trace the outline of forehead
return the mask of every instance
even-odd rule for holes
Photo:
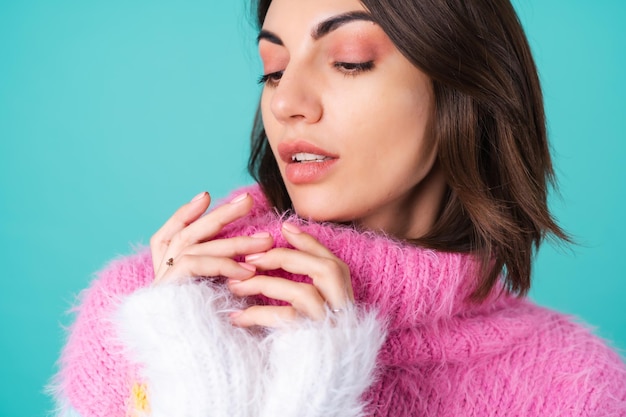
[[[333,16],[353,11],[366,11],[365,7],[357,0],[273,0],[269,8],[263,25],[263,29],[279,32],[279,31],[310,32],[319,23]]]

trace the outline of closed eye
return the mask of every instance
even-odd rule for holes
[[[347,75],[356,75],[360,73],[372,70],[374,67],[374,61],[368,61],[366,62],[355,63],[343,62],[336,62],[332,65],[337,69]]]
[[[347,62],[337,62],[333,64],[334,67],[346,75],[353,76],[367,71],[371,71],[374,67],[374,61],[368,61],[366,62],[355,63]],[[283,70],[262,75],[258,80],[258,84],[264,84],[271,87],[277,86],[284,72]]]
[[[275,72],[274,72],[262,75],[258,80],[259,85],[260,84],[264,84],[271,87],[272,86],[276,86],[279,82],[282,77],[284,71],[277,71]]]

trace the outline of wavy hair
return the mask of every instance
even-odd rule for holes
[[[547,199],[549,187],[554,184],[554,174],[548,146],[542,93],[536,67],[522,26],[509,0],[362,0],[362,4],[399,50],[409,61],[432,79],[435,105],[433,129],[438,148],[437,158],[446,178],[447,190],[440,214],[428,234],[411,242],[431,249],[475,253],[482,261],[481,279],[474,293],[476,301],[486,297],[502,275],[506,291],[524,296],[530,288],[532,256],[547,235],[568,241],[568,237],[555,221],[548,208]],[[256,116],[251,138],[251,152],[248,165],[249,172],[260,185],[271,203],[280,211],[291,210],[292,204],[267,141],[259,109]],[[262,26],[272,0],[260,0],[253,3],[258,27]]]

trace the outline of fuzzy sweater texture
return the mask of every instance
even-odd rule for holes
[[[393,417],[430,416],[626,416],[626,369],[620,357],[587,329],[560,314],[507,294],[499,287],[480,305],[467,300],[477,281],[478,262],[470,255],[427,250],[378,235],[331,224],[299,222],[301,228],[315,236],[350,267],[356,301],[355,308],[319,322],[306,320],[278,329],[239,330],[228,323],[228,312],[248,304],[277,304],[261,297],[244,300],[233,298],[219,279],[149,287],[153,277],[152,262],[148,251],[113,261],[81,295],[76,317],[60,360],[60,369],[53,383],[58,417],[184,416],[194,417],[259,416],[360,416]],[[250,215],[227,226],[220,237],[250,235],[261,230],[271,232],[277,246],[288,246],[279,232],[283,219],[270,209],[257,186],[244,189],[256,199]],[[308,278],[274,270],[275,275],[302,281]]]

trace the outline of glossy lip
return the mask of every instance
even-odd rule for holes
[[[294,154],[301,153],[307,153],[319,155],[327,157],[331,159],[338,159],[338,156],[328,152],[307,142],[299,140],[294,142],[284,142],[279,144],[277,148],[280,158],[286,163],[293,163],[292,158]]]
[[[304,141],[297,141],[295,142],[284,142],[278,145],[278,152],[281,160],[286,163],[285,172],[286,179],[293,184],[298,185],[313,183],[321,180],[338,160],[338,156]],[[324,156],[328,158],[322,161],[300,162],[294,162],[291,157],[298,153],[309,153]]]

